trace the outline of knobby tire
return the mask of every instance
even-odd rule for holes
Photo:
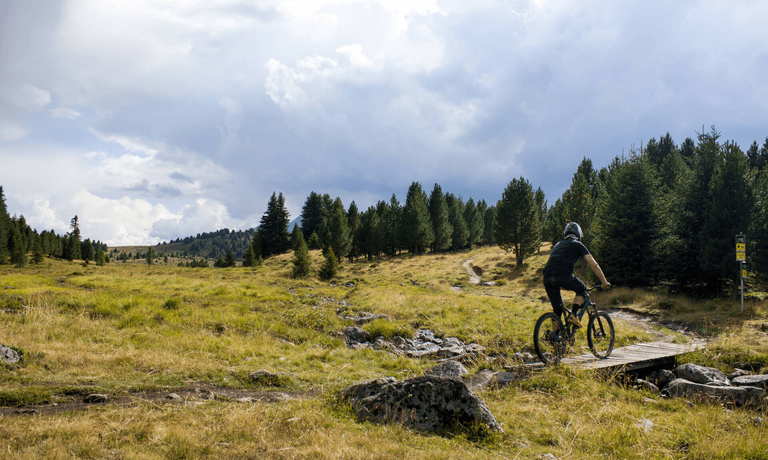
[[[535,324],[533,337],[535,350],[537,355],[542,362],[549,365],[558,363],[565,353],[566,345],[567,341],[554,341],[556,335],[555,330],[564,331],[564,327],[558,316],[551,312],[542,315]]]
[[[606,312],[600,311],[595,315],[590,317],[587,329],[587,336],[589,348],[595,356],[601,359],[607,358],[612,352],[615,340],[615,332],[612,320]]]

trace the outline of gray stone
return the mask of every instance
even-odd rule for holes
[[[753,373],[751,372],[743,369],[737,368],[735,368],[733,373],[732,373],[727,376],[728,380],[732,382],[733,384],[734,379],[741,376],[751,375]]]
[[[486,405],[460,380],[431,376],[423,376],[398,382],[392,378],[382,379],[354,385],[346,390],[342,396],[355,408],[357,417],[361,420],[398,423],[415,430],[429,432],[439,432],[469,426],[479,422],[493,431],[504,432]]]
[[[357,344],[366,343],[371,341],[371,337],[369,333],[363,329],[357,326],[352,326],[345,328],[344,333],[345,338],[348,345],[352,345]]]
[[[765,389],[754,387],[745,387],[708,385],[692,382],[688,380],[679,378],[669,383],[663,392],[670,397],[681,397],[733,404],[737,406],[745,406],[759,404],[765,397]]]
[[[757,375],[746,375],[735,377],[733,380],[733,384],[737,386],[752,386],[761,388],[768,391],[768,374],[759,374]]]
[[[654,384],[653,383],[646,380],[641,379],[637,379],[636,382],[637,386],[641,388],[657,394],[661,392],[660,391],[658,387]]]
[[[20,361],[21,357],[18,352],[17,352],[11,348],[4,345],[0,344],[0,361],[4,362],[8,364],[14,364]]]
[[[675,374],[671,371],[665,369],[661,369],[654,372],[649,375],[647,380],[655,384],[658,388],[663,389],[668,383],[672,381],[676,378]]]
[[[450,360],[449,361],[445,361],[429,369],[425,370],[425,375],[427,375],[457,379],[461,379],[463,375],[467,375],[470,373],[462,363]]]
[[[281,375],[277,374],[264,370],[259,370],[248,375],[248,378],[254,383],[262,385],[280,387],[278,386],[283,386],[287,377],[286,375]]]
[[[730,386],[731,384],[724,373],[714,368],[689,363],[677,367],[675,373],[678,378],[687,380],[696,383],[708,385],[725,386]]]

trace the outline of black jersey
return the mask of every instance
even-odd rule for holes
[[[579,258],[590,254],[587,248],[581,242],[574,238],[567,238],[559,242],[553,247],[548,261],[544,269],[544,278],[572,275],[575,264]]]

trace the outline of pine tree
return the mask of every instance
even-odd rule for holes
[[[563,229],[567,222],[577,222],[581,227],[584,234],[582,240],[586,246],[590,246],[593,234],[592,225],[597,213],[599,202],[600,188],[597,174],[592,165],[591,160],[584,158],[577,169],[577,171],[574,175],[570,188],[563,194],[562,203],[564,216],[566,220],[563,224]]]
[[[443,252],[449,249],[452,243],[452,239],[453,229],[449,221],[449,212],[445,197],[440,186],[436,182],[428,201],[428,206],[434,237],[434,241],[432,247],[432,252]]]
[[[402,246],[402,208],[394,193],[388,203],[380,201],[377,206],[377,212],[380,218],[382,238],[382,252],[389,255],[394,255],[398,253]]]
[[[309,255],[308,249],[302,233],[299,233],[299,235],[293,257],[292,262],[293,266],[292,271],[292,278],[305,278],[311,274],[311,267],[312,261]]]
[[[617,159],[612,163],[606,185],[606,198],[600,215],[595,223],[597,233],[593,250],[604,271],[610,278],[612,283],[630,287],[642,287],[654,284],[657,274],[654,252],[658,232],[656,182],[653,163],[649,158],[642,156],[634,156],[627,160]]]
[[[0,264],[6,263],[9,257],[9,249],[8,249],[10,217],[8,214],[2,185],[0,187]]]
[[[235,267],[236,265],[236,261],[233,253],[231,249],[227,247],[227,251],[225,257],[225,267]]]
[[[313,232],[309,238],[308,244],[308,248],[313,250],[322,249],[322,243],[320,238],[317,232]]]
[[[81,246],[79,222],[78,216],[75,216],[71,221],[65,252],[65,259],[70,260],[81,259]]]
[[[248,246],[244,254],[243,259],[243,266],[247,267],[251,267],[255,265],[255,260],[253,250],[253,243],[251,242]]]
[[[754,197],[754,206],[753,217],[748,235],[748,241],[747,256],[750,267],[760,275],[764,282],[768,271],[768,169],[765,169],[759,173],[753,189]]]
[[[294,251],[296,250],[299,243],[299,235],[301,235],[301,239],[304,240],[303,236],[302,231],[298,224],[296,224],[293,228],[290,238],[290,246]]]
[[[350,236],[350,249],[347,255],[349,261],[353,263],[355,258],[362,254],[362,244],[357,237],[360,224],[360,217],[358,209],[354,201],[352,201],[347,212],[347,223]]]
[[[498,244],[495,237],[496,217],[496,206],[489,206],[486,210],[484,214],[484,243],[488,245],[493,245]]]
[[[484,227],[484,223],[480,212],[473,199],[471,197],[464,206],[464,219],[467,225],[468,232],[467,245],[469,249],[472,249],[474,245],[479,244],[482,239],[482,235]]]
[[[464,204],[461,198],[457,198],[451,193],[446,193],[446,203],[448,207],[448,213],[450,225],[453,229],[451,249],[454,250],[463,249],[467,244],[470,232],[467,223],[464,218]]]
[[[739,276],[738,264],[734,260],[735,236],[740,233],[746,233],[749,225],[753,202],[749,171],[748,159],[736,143],[727,141],[723,146],[713,172],[710,187],[711,199],[704,211],[703,225],[699,235],[701,252],[699,258],[702,275],[707,284],[707,291],[712,294],[734,292]]]
[[[33,246],[33,263],[37,264],[41,264],[44,260],[44,254],[42,244],[42,238],[36,236]]]
[[[418,182],[413,182],[409,188],[405,205],[403,209],[402,233],[403,237],[403,244],[412,254],[421,254],[433,243],[434,237],[427,204],[427,197],[421,186]]]
[[[348,254],[351,248],[352,240],[348,225],[347,215],[339,197],[333,203],[331,211],[328,218],[322,227],[321,240],[325,242],[324,252],[331,248],[338,258],[338,262]]]
[[[319,194],[313,191],[311,192],[302,208],[301,219],[301,227],[305,241],[309,239],[313,233],[318,233],[323,220],[327,217],[328,211],[324,203],[323,197]]]
[[[153,264],[153,260],[155,256],[155,252],[152,246],[151,248],[151,245],[148,249],[145,257],[147,264],[151,266]]]
[[[514,251],[516,258],[516,265],[521,266],[526,257],[533,254],[538,248],[541,224],[532,187],[522,176],[519,180],[515,179],[511,181],[502,194],[502,198],[496,205],[497,212],[495,234],[500,247],[506,251]]]
[[[681,208],[677,210],[677,222],[675,226],[675,237],[680,243],[677,248],[678,252],[674,256],[676,267],[673,278],[678,288],[694,294],[703,289],[707,290],[707,285],[712,283],[704,280],[700,264],[700,256],[702,252],[700,233],[703,228],[706,210],[711,208],[710,184],[720,153],[719,133],[713,125],[709,133],[702,133],[698,134],[699,144],[694,148],[693,167],[693,172],[691,180],[681,192],[683,196]]]
[[[11,262],[13,264],[18,268],[24,267],[27,263],[27,255],[26,246],[23,240],[22,235],[17,226],[18,225],[11,225],[11,229],[9,241],[9,247]]]
[[[376,207],[372,206],[362,214],[358,238],[362,245],[362,253],[366,255],[368,261],[372,260],[374,256],[377,257],[380,255],[382,248],[382,231],[377,209]]]
[[[261,232],[261,253],[266,256],[285,253],[290,247],[290,236],[288,232],[289,214],[285,207],[285,201],[282,193],[278,194],[275,192],[269,200],[266,213],[261,217],[259,228]]]
[[[333,279],[336,275],[338,271],[339,265],[338,258],[335,254],[331,246],[325,252],[324,256],[325,260],[318,273],[321,280],[328,280]]]

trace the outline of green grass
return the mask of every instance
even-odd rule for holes
[[[536,317],[551,309],[539,281],[546,251],[529,258],[523,267],[515,267],[513,256],[493,247],[474,251],[413,257],[408,255],[342,264],[339,274],[330,284],[314,278],[291,280],[290,254],[271,258],[256,268],[199,269],[160,265],[110,263],[102,267],[53,260],[24,269],[0,266],[0,342],[24,351],[21,363],[0,367],[0,404],[13,407],[50,403],[88,388],[115,395],[138,390],[178,389],[197,382],[246,389],[290,391],[304,397],[275,404],[212,401],[197,407],[141,403],[127,407],[106,405],[84,411],[42,416],[5,416],[0,424],[0,450],[5,458],[423,458],[539,458],[545,454],[571,458],[764,458],[768,447],[768,426],[753,423],[756,412],[658,398],[617,379],[602,378],[558,365],[512,386],[479,394],[506,430],[502,435],[484,436],[477,430],[442,436],[416,434],[396,425],[360,424],[335,398],[336,392],[358,381],[388,376],[403,379],[419,375],[435,361],[411,359],[381,351],[348,349],[340,332],[352,323],[341,318],[339,313],[365,312],[386,314],[392,321],[378,320],[363,327],[374,336],[412,335],[418,327],[485,346],[489,359],[470,364],[470,372],[485,369],[502,370],[516,351],[532,351],[531,334]],[[617,288],[592,296],[601,308],[624,308],[658,316],[661,320],[682,322],[712,340],[708,349],[686,358],[729,371],[742,362],[768,366],[768,339],[761,327],[768,310],[760,297],[750,300],[743,314],[735,300],[695,301],[661,292]],[[688,340],[662,327],[648,327],[615,318],[617,346],[667,337]],[[484,280],[497,280],[496,286],[471,286],[462,263],[468,259],[482,269]],[[275,381],[253,382],[247,375],[262,369],[279,376]],[[311,251],[315,271],[323,261],[319,251]],[[586,346],[583,333],[576,344]]]

